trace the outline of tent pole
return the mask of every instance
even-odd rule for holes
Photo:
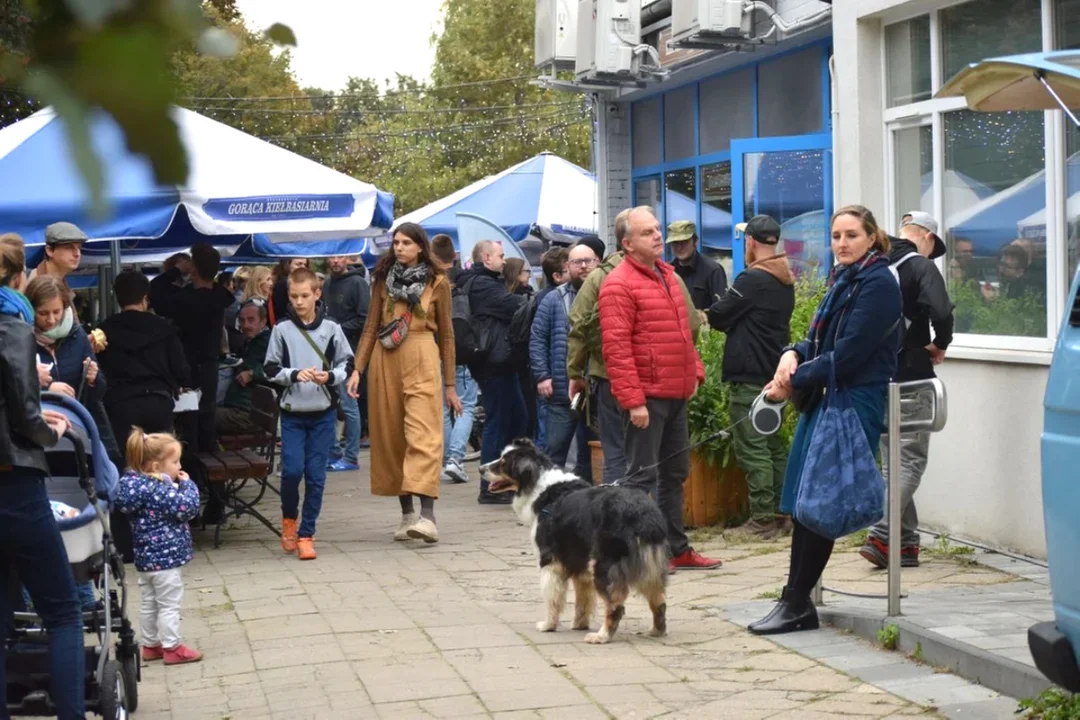
[[[121,255],[119,243],[115,241],[110,244],[110,265],[111,275],[108,287],[102,289],[103,295],[108,298],[106,314],[110,314],[114,311],[115,299],[113,295],[112,282],[119,275],[121,268]]]
[[[1080,120],[1066,105],[1059,95],[1046,80],[1044,73],[1040,71],[1036,71],[1035,76],[1051,95],[1067,116],[1073,121],[1074,125],[1080,128]]]

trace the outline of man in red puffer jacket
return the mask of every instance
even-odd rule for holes
[[[625,484],[647,492],[655,490],[657,503],[667,519],[672,569],[709,569],[721,566],[721,561],[703,557],[690,547],[683,525],[683,485],[690,468],[687,403],[704,379],[704,368],[696,350],[690,326],[688,308],[672,266],[662,260],[664,245],[659,222],[648,206],[624,210],[616,219],[616,236],[623,238],[624,260],[607,276],[599,292],[599,310],[603,352],[613,395],[628,416],[625,438],[628,478]],[[658,468],[654,466],[663,458],[669,458]]]

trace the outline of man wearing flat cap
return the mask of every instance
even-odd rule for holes
[[[727,334],[722,371],[723,382],[731,383],[729,413],[732,418],[747,418],[755,400],[774,374],[784,348],[790,341],[790,320],[795,304],[794,280],[786,255],[777,252],[781,231],[779,224],[770,216],[759,214],[746,223],[739,224],[736,229],[744,235],[744,256],[746,269],[736,277],[731,288],[711,306],[708,316],[711,327]],[[752,423],[744,422],[733,428],[732,433],[736,460],[747,475],[750,500],[750,519],[740,528],[765,540],[787,530],[788,520],[777,515],[786,470],[788,449],[779,433],[767,436],[757,432]]]
[[[74,224],[67,222],[56,222],[47,226],[45,233],[45,258],[29,275],[30,281],[40,275],[48,275],[60,282],[68,291],[69,296],[73,299],[74,295],[65,278],[79,268],[82,244],[88,239],[85,233]],[[74,321],[79,322],[77,316]]]
[[[669,224],[666,241],[674,256],[674,267],[677,274],[681,277],[689,292],[695,308],[699,311],[707,310],[718,298],[723,297],[727,289],[727,279],[725,270],[714,260],[701,254],[697,248],[698,240],[695,223],[691,221],[677,221]]]

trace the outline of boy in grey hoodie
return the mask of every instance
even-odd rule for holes
[[[337,396],[335,387],[341,385],[350,373],[353,353],[340,326],[327,317],[321,300],[321,284],[317,276],[305,267],[293,271],[287,280],[290,305],[287,319],[278,321],[272,331],[266,356],[265,374],[270,381],[285,388],[280,397],[282,445],[281,501],[282,505],[282,548],[288,554],[296,552],[301,560],[315,560],[314,538],[316,523],[321,507],[331,446],[335,439]],[[305,493],[302,517],[299,521],[299,487],[301,478],[305,478]]]

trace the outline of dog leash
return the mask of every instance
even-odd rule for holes
[[[770,407],[778,413],[782,413],[783,408],[787,405],[787,401],[776,403],[766,398],[766,391],[764,389],[751,404],[750,410],[747,415],[728,426],[690,445],[663,458],[657,462],[640,468],[634,472],[606,485],[619,486],[640,474],[656,468],[680,455],[694,450],[709,442],[730,437],[731,431],[744,422],[752,420],[759,408]],[[778,431],[780,426],[779,421],[772,432],[763,432],[755,426],[759,433],[765,435],[771,435]]]

